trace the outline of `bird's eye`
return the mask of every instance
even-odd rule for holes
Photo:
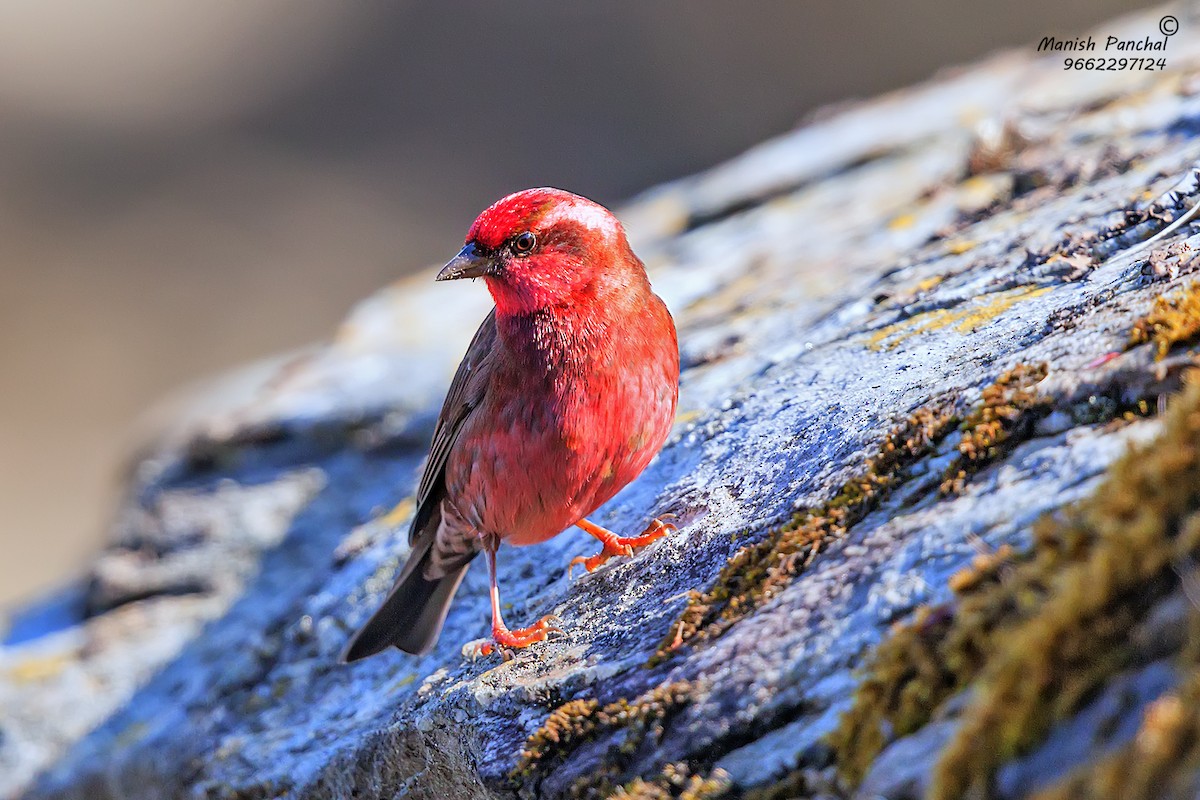
[[[516,255],[528,255],[534,248],[536,244],[536,236],[531,232],[527,231],[518,235],[513,241],[513,250]]]

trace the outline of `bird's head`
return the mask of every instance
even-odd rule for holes
[[[578,195],[552,188],[534,188],[508,195],[482,212],[470,228],[463,250],[442,269],[436,280],[484,277],[500,314],[528,313],[545,308],[573,303],[592,296],[603,296],[646,281],[644,267],[632,252],[620,222],[604,207]]]

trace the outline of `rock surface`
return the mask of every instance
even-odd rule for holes
[[[837,111],[704,174],[655,189],[621,210],[658,291],[677,315],[684,363],[679,423],[661,457],[595,518],[615,530],[638,530],[650,516],[676,513],[681,529],[632,559],[570,581],[564,566],[595,543],[575,530],[537,547],[501,551],[501,584],[512,622],[557,613],[566,633],[511,657],[465,660],[459,647],[487,632],[486,570],[472,567],[435,652],[420,660],[395,653],[345,667],[335,661],[348,635],[374,608],[404,556],[407,501],[445,383],[489,301],[482,286],[435,285],[423,274],[364,301],[331,343],[246,370],[156,413],[108,550],[56,614],[28,612],[0,651],[0,794],[33,798],[213,798],[703,796],[775,786],[779,797],[853,793],[827,738],[850,707],[865,664],[896,622],[954,601],[954,577],[985,553],[1027,548],[1035,519],[1094,492],[1102,474],[1129,446],[1157,436],[1156,397],[1175,388],[1190,351],[1155,362],[1151,343],[1126,350],[1132,324],[1197,266],[1200,241],[1186,229],[1136,254],[1134,248],[1196,200],[1200,85],[1199,21],[1177,10],[1185,32],[1170,38],[1166,71],[1067,71],[1058,57],[1007,54],[907,91]],[[1023,797],[1132,738],[1140,710],[1176,684],[1163,647],[998,775],[999,796]],[[1029,422],[974,461],[963,454],[973,432],[946,422],[923,442],[891,433],[922,410],[963,421],[990,403],[988,390],[1009,371],[1044,364],[1029,383]],[[890,739],[859,785],[862,797],[909,797],[927,791],[933,764],[956,724],[953,702],[919,732]],[[739,548],[772,542],[811,522],[824,536],[761,576],[730,583],[720,570]],[[1099,32],[1133,39],[1157,33],[1159,12],[1115,21]],[[705,615],[687,595],[715,585],[736,599],[726,616]],[[1186,603],[1152,641],[1186,627]],[[908,454],[883,472],[891,445]],[[552,714],[563,727],[537,735]]]

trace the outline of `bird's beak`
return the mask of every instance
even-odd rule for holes
[[[437,281],[482,277],[496,274],[496,266],[494,261],[477,250],[474,243],[468,243],[452,260],[448,262],[436,276]]]

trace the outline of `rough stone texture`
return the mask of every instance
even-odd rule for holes
[[[691,681],[690,700],[663,720],[657,740],[623,757],[616,783],[659,775],[670,762],[723,771],[736,788],[764,785],[798,767],[820,772],[831,759],[823,739],[849,704],[864,655],[917,606],[949,600],[948,580],[985,547],[1024,546],[1033,519],[1086,494],[1128,443],[1155,434],[1153,418],[1115,427],[1051,415],[1008,457],[973,477],[961,495],[941,498],[935,487],[959,440],[955,433],[915,466],[893,496],[815,558],[787,588],[721,635],[644,669],[685,605],[687,590],[708,588],[729,555],[803,507],[818,508],[873,455],[894,423],[939,397],[967,407],[1008,367],[1047,362],[1043,394],[1086,398],[1095,385],[1150,398],[1181,366],[1155,368],[1149,344],[1096,366],[1097,357],[1124,348],[1133,319],[1195,267],[1200,238],[1183,232],[1135,255],[1125,252],[1163,224],[1129,215],[1179,184],[1186,192],[1158,209],[1170,217],[1198,198],[1192,176],[1200,116],[1200,36],[1172,37],[1166,72],[1064,72],[1061,59],[1010,53],[910,90],[836,111],[707,173],[655,189],[622,210],[637,249],[679,322],[684,363],[680,421],[660,459],[595,518],[616,530],[638,530],[649,516],[677,513],[681,530],[632,559],[570,581],[564,565],[596,545],[574,530],[544,545],[501,552],[501,584],[512,622],[557,613],[565,635],[502,660],[464,660],[459,647],[487,631],[486,570],[471,569],[435,652],[421,660],[394,653],[344,668],[335,660],[348,635],[373,609],[403,557],[409,494],[443,388],[488,301],[483,287],[407,280],[362,303],[331,343],[240,372],[155,414],[109,549],[98,558],[92,582],[52,610],[31,609],[0,653],[0,792],[34,798],[559,797],[603,770],[624,730],[606,730],[518,780],[508,778],[528,738],[564,700],[633,698],[669,681]],[[1121,677],[1105,696],[999,777],[1004,796],[1021,796],[1132,734],[1111,721],[1172,685],[1166,666]],[[914,796],[951,722],[940,721],[884,750],[862,788],[863,796]],[[1139,38],[1157,30],[1158,13],[1115,21],[1101,32]],[[1077,742],[1100,726],[1112,739],[1083,749]],[[1186,33],[1200,23],[1177,9]]]

